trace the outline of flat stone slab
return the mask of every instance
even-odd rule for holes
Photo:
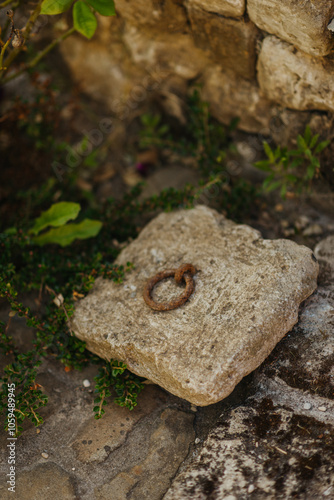
[[[202,205],[194,209],[160,214],[145,227],[137,238],[122,251],[117,260],[118,264],[134,263],[135,269],[126,275],[124,282],[120,286],[109,280],[98,279],[89,295],[78,303],[72,321],[72,327],[76,335],[87,343],[87,348],[105,359],[117,359],[125,362],[131,371],[158,384],[170,392],[198,406],[203,406],[218,402],[229,395],[240,380],[260,365],[283,336],[298,322],[298,305],[315,291],[319,266],[311,250],[288,240],[263,240],[259,232],[246,225],[238,225],[213,210]],[[147,280],[162,270],[176,268],[185,263],[192,263],[200,271],[194,276],[195,291],[184,305],[171,311],[154,311],[144,302],[143,291]],[[182,293],[183,288],[170,277],[156,285],[152,297],[157,301],[170,301]]]

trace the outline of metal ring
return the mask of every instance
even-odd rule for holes
[[[159,273],[149,279],[144,289],[143,298],[148,306],[157,311],[167,311],[175,309],[179,307],[185,303],[193,292],[195,288],[195,284],[192,276],[197,272],[196,268],[191,264],[185,264],[176,269],[166,270]],[[186,284],[186,287],[184,291],[178,298],[171,301],[158,303],[153,300],[151,294],[155,285],[162,280],[169,277],[174,277],[177,284],[179,284],[184,280]]]

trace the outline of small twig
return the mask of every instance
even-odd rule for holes
[[[40,14],[41,9],[43,0],[39,0],[39,1],[33,12],[30,17],[26,25],[24,33],[24,40],[27,41],[30,37],[31,31],[37,19]],[[21,46],[17,47],[10,53],[6,59],[4,64],[6,69],[10,67],[11,64],[16,58],[22,50],[23,48],[23,43]]]
[[[65,315],[67,319],[67,325],[70,331],[71,335],[74,335],[74,333],[71,328],[70,325],[70,319],[68,315],[67,311],[63,303],[59,305],[62,307],[60,308],[62,308]],[[45,285],[45,289],[49,292],[51,292],[56,297],[59,295],[52,289],[47,285]]]
[[[13,18],[14,14],[15,13],[11,10],[10,9],[7,13],[7,17],[10,19],[11,25],[11,30],[8,38],[6,42],[1,44],[3,45],[2,46],[0,56],[0,70],[5,70],[6,68],[7,67],[3,67],[3,60],[5,52],[12,38],[15,31]]]
[[[42,58],[46,55],[55,47],[62,41],[75,32],[75,28],[68,29],[69,30],[52,42],[36,56],[33,60],[26,64],[25,64],[23,68],[16,72],[11,74],[7,78],[3,79],[2,83],[4,84],[13,79],[17,77],[26,71],[26,70],[31,69],[37,65]]]
[[[0,4],[0,9],[5,7],[11,3],[12,3],[12,0],[8,0],[4,1],[4,2]]]

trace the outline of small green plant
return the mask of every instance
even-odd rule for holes
[[[2,30],[0,27],[0,80],[4,83],[15,78],[24,72],[33,68],[56,46],[71,35],[76,31],[80,33],[88,39],[92,38],[97,28],[97,22],[96,13],[106,16],[111,16],[115,15],[115,8],[113,0],[38,0],[38,1],[24,27],[20,29],[15,28],[14,19],[15,10],[20,7],[20,1],[14,2],[6,0],[0,4],[0,9],[4,8],[11,4],[11,9],[7,11],[8,22]],[[12,72],[7,76],[7,72],[14,61],[23,50],[25,46],[31,38],[35,26],[37,25],[39,16],[44,15],[51,16],[66,13],[72,6],[73,25],[60,36],[56,38],[29,61],[24,63],[23,67]],[[8,56],[4,57],[9,50]],[[6,39],[2,38],[4,34]]]
[[[268,159],[257,162],[254,165],[259,169],[269,173],[263,184],[263,188],[267,193],[279,189],[281,197],[285,198],[288,192],[299,194],[306,190],[310,190],[313,180],[319,176],[320,170],[319,154],[329,145],[329,141],[325,141],[319,142],[319,134],[313,135],[309,126],[307,126],[303,136],[298,134],[297,141],[298,149],[294,150],[278,146],[274,151],[267,142],[263,143],[265,152]]]
[[[76,224],[67,222],[77,218],[81,208],[78,203],[66,202],[60,202],[53,205],[39,217],[35,220],[34,226],[30,229],[29,234],[35,235],[32,238],[32,243],[39,245],[44,245],[53,243],[58,244],[63,247],[71,244],[76,239],[84,239],[96,236],[101,229],[102,222],[85,218],[82,222]],[[43,232],[49,226],[54,228],[47,231]]]
[[[184,157],[193,157],[205,183],[210,175],[220,175],[225,169],[225,162],[227,151],[234,150],[230,135],[238,123],[237,119],[232,120],[229,127],[225,127],[214,120],[209,111],[209,104],[201,99],[201,94],[199,89],[195,88],[188,99],[187,106],[187,125],[181,133],[178,131],[171,131],[168,125],[162,123],[161,116],[145,114],[141,116],[142,129],[140,133],[139,147],[144,148],[154,147],[162,150],[165,149],[170,150]]]

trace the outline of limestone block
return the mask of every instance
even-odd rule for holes
[[[245,0],[188,0],[185,5],[189,7],[192,6],[198,7],[204,10],[218,14],[230,17],[238,17],[243,15],[245,10]]]
[[[142,30],[133,25],[127,24],[124,33],[124,41],[130,52],[133,60],[138,66],[143,67],[147,70],[158,68],[166,73],[166,77],[170,74],[175,74],[186,79],[191,79],[196,77],[208,63],[208,58],[206,54],[195,46],[193,39],[190,34],[174,34],[162,33],[158,34],[148,31]]]
[[[240,380],[261,364],[277,343],[298,322],[298,306],[315,290],[318,266],[311,250],[287,240],[263,240],[259,232],[246,225],[238,225],[205,206],[199,206],[195,209],[161,214],[148,224],[136,239],[122,251],[117,260],[118,265],[133,262],[136,269],[127,275],[123,284],[117,285],[111,281],[98,279],[89,295],[77,304],[71,326],[76,335],[86,342],[88,349],[106,359],[119,359],[126,363],[130,370],[160,385],[170,392],[199,406],[205,406],[219,401],[229,395]],[[175,268],[190,261],[198,270],[195,276],[195,291],[184,305],[171,311],[154,311],[143,301],[143,290],[148,279],[161,270]],[[155,286],[154,297],[156,301],[171,301],[183,292],[170,278]]]
[[[149,26],[157,31],[174,32],[182,32],[186,29],[187,23],[186,11],[182,5],[182,1],[178,0],[166,0],[162,2],[158,0],[139,0],[135,2],[127,0],[117,0],[115,3],[117,12],[121,17],[131,24],[138,26]]]
[[[334,111],[334,88],[333,84],[334,68],[334,60],[330,58],[315,58],[296,50],[293,46],[272,36],[264,38],[257,66],[259,84],[264,94],[269,98],[289,108],[300,110],[327,110]]]
[[[216,66],[211,66],[204,75],[203,99],[210,103],[211,112],[215,118],[228,125],[232,118],[238,117],[240,119],[238,128],[248,132],[260,133],[264,135],[270,135],[270,120],[273,109],[272,103],[263,95],[257,84],[239,77],[233,71],[222,71],[222,69]]]
[[[96,35],[92,40],[88,40],[78,34],[70,37],[59,46],[62,56],[71,72],[72,79],[80,86],[81,90],[100,102],[104,102],[107,107],[117,113],[121,102],[125,106],[128,100],[134,110],[133,101],[136,101],[136,94],[131,94],[134,87],[139,86],[148,88],[147,75],[143,68],[134,64],[122,40],[119,23],[115,18],[99,17],[99,28]],[[159,81],[159,77],[154,81]]]
[[[324,56],[330,53],[334,46],[334,38],[327,27],[330,21],[334,16],[334,0],[301,1],[281,0],[248,0],[247,4],[247,8],[250,19],[261,29],[276,35],[294,45],[307,53],[318,56]]]
[[[195,42],[199,47],[209,52],[210,54],[222,67],[231,69],[244,78],[253,78],[255,74],[256,48],[256,41],[259,36],[260,32],[252,22],[241,19],[241,20],[226,18],[207,12],[195,7],[188,8],[188,10]]]

